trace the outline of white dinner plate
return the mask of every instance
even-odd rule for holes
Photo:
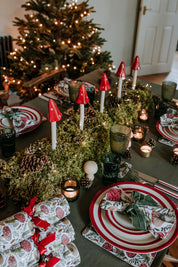
[[[69,82],[73,80],[71,79],[68,79],[60,81],[54,85],[54,89],[56,93],[60,95],[65,97],[69,97]],[[86,90],[88,90],[92,87],[94,87],[96,90],[96,86],[95,85],[91,83],[86,81],[82,81],[83,85],[84,84],[86,88]]]
[[[158,131],[161,135],[167,139],[172,141],[178,144],[178,129],[174,128],[170,126],[166,126],[166,127],[161,125],[159,120],[156,125],[156,127]]]
[[[111,244],[116,247],[130,252],[141,253],[156,252],[161,250],[171,245],[174,241],[178,235],[178,212],[176,208],[174,203],[165,195],[161,192],[149,186],[134,182],[124,182],[111,185],[104,188],[97,193],[92,201],[90,208],[90,215],[91,221],[95,229],[101,237]],[[176,216],[176,221],[173,227],[165,239],[158,238],[155,238],[150,232],[146,231],[142,231],[134,228],[131,221],[128,217],[117,212],[107,210],[107,211],[100,208],[100,203],[103,198],[110,189],[118,184],[124,191],[131,194],[133,190],[138,191],[144,194],[148,194],[157,202],[163,207],[173,210],[174,208]]]
[[[42,114],[36,109],[31,107],[20,105],[13,105],[8,107],[12,109],[14,108],[19,110],[17,111],[23,112],[20,114],[21,118],[25,118],[29,120],[29,121],[31,120],[33,121],[33,125],[32,125],[28,127],[28,126],[21,131],[16,134],[20,135],[18,134],[23,134],[27,132],[29,132],[33,130],[39,126],[41,124],[42,120]],[[8,119],[0,113],[0,127],[5,128],[11,127],[10,126]]]

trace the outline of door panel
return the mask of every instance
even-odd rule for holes
[[[137,32],[135,47],[134,58],[137,54],[140,58],[141,66],[141,70],[139,71],[139,75],[145,75],[149,74],[169,72],[171,68],[172,63],[174,54],[175,54],[178,37],[178,0],[141,0]]]

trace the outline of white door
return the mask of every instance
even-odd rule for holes
[[[178,38],[178,0],[141,0],[140,7],[135,48],[134,56],[138,55],[140,57],[141,69],[139,72],[139,75],[144,75],[169,72],[170,71],[176,49],[176,46]]]

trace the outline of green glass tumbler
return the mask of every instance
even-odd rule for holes
[[[174,96],[176,91],[177,83],[170,81],[163,81],[162,84],[162,91],[161,89],[162,95],[162,99],[166,102],[171,101]]]
[[[124,154],[128,148],[130,138],[131,134],[131,129],[129,127],[121,125],[115,125],[111,127],[110,132],[110,141],[111,151],[114,153],[120,154]]]
[[[7,158],[11,157],[15,152],[15,147],[16,133],[14,129],[6,128],[7,129],[2,129],[1,131],[0,140],[2,151],[2,155]]]

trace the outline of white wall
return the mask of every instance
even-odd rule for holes
[[[98,23],[105,29],[102,33],[102,37],[104,37],[107,41],[102,48],[102,50],[106,50],[111,52],[112,58],[117,69],[121,61],[124,61],[126,66],[127,74],[131,73],[130,72],[130,66],[132,62],[132,58],[134,41],[137,5],[138,0],[89,0],[89,6],[93,6],[96,12],[91,15],[92,18],[94,18],[94,23]],[[0,0],[0,9],[1,13],[0,18],[0,36],[7,35],[11,35],[15,38],[18,32],[15,26],[14,28],[12,22],[16,15],[18,18],[23,16],[24,9],[21,8],[21,5],[27,1],[23,0]],[[78,0],[78,2],[81,1],[83,0]]]
[[[134,44],[135,32],[136,22],[137,4],[138,0],[90,0],[89,3],[90,6],[93,6],[96,12],[92,14],[95,23],[99,23],[105,29],[102,34],[102,35],[107,41],[103,47],[103,51],[104,50],[110,51],[116,68],[118,68],[121,61],[124,61],[127,68],[127,73],[130,74],[130,68],[132,61],[133,48]]]

